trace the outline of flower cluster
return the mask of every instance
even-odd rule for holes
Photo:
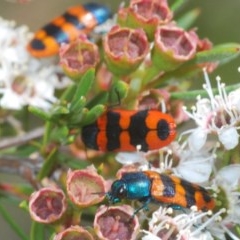
[[[145,154],[140,152],[134,153],[120,153],[116,155],[116,160],[125,165],[121,171],[136,171],[149,169],[149,163],[153,164],[150,169],[162,173],[169,172],[191,182],[202,184],[206,187],[211,190],[216,203],[215,208],[211,211],[201,213],[194,209],[188,214],[173,214],[172,210],[160,207],[157,211],[153,212],[152,217],[149,223],[149,231],[143,230],[146,235],[143,239],[159,239],[170,237],[177,239],[213,239],[216,237],[219,239],[225,239],[224,233],[228,235],[233,239],[238,239],[235,230],[235,226],[239,224],[238,217],[240,213],[240,198],[239,185],[240,181],[239,170],[240,164],[231,164],[227,166],[223,166],[224,156],[218,156],[218,152],[225,151],[236,148],[238,144],[238,114],[236,102],[238,102],[238,97],[236,93],[238,89],[231,91],[227,94],[224,84],[219,83],[219,77],[217,77],[218,89],[218,95],[214,95],[208,76],[204,68],[204,74],[206,83],[203,86],[209,98],[203,98],[197,97],[197,107],[193,109],[193,114],[187,113],[199,126],[195,129],[191,129],[184,132],[178,142],[175,142],[163,150],[149,152]],[[224,138],[217,141],[207,139],[207,134],[218,134],[230,128],[232,133]],[[218,126],[218,131],[213,131],[215,124],[216,118],[221,119],[221,126]],[[227,112],[232,117],[225,121]],[[189,136],[183,141],[184,135]],[[236,143],[233,146],[232,142]]]
[[[192,131],[189,141],[192,149],[195,150],[201,149],[205,144],[207,139],[208,134],[216,135],[221,143],[227,150],[234,149],[238,145],[239,141],[239,137],[238,133],[237,128],[240,122],[239,95],[239,89],[233,90],[227,94],[224,83],[221,83],[220,77],[217,77],[218,95],[214,95],[212,90],[211,83],[208,77],[205,68],[204,73],[206,84],[203,86],[207,93],[209,98],[203,98],[202,99],[200,95],[197,100],[196,106],[192,107],[192,113],[187,113],[196,123],[198,127]]]
[[[2,95],[0,99],[0,106],[5,109],[20,110],[25,106],[29,105],[38,107],[46,110],[50,109],[53,103],[57,101],[56,97],[54,95],[55,89],[60,87],[65,87],[68,81],[66,76],[62,80],[62,84],[59,80],[58,74],[61,73],[61,69],[51,60],[41,61],[32,57],[26,50],[26,45],[30,39],[31,35],[26,26],[16,27],[14,22],[7,21],[3,19],[0,19],[0,31],[1,35],[0,40],[0,94]]]

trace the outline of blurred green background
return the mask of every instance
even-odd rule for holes
[[[186,0],[184,6],[179,14],[180,15],[187,10],[194,8],[199,8],[202,12],[194,25],[198,30],[198,34],[201,38],[208,37],[214,44],[218,44],[226,42],[236,42],[240,43],[240,30],[239,26],[240,22],[240,0],[190,0]],[[27,4],[10,3],[4,0],[0,0],[0,17],[10,20],[14,20],[19,25],[26,24],[32,31],[36,30],[43,25],[48,22],[54,17],[64,12],[67,7],[83,3],[88,1],[67,0],[33,0]],[[233,61],[219,68],[212,74],[213,78],[217,75],[220,75],[224,83],[235,83],[240,81],[240,73],[238,73],[237,69],[240,65],[240,58],[238,58]],[[29,232],[30,222],[27,214],[15,206],[6,203],[4,206],[12,215],[14,215],[20,225],[25,229],[26,233]],[[9,239],[14,240],[19,240],[16,236],[0,216],[0,239],[3,240]],[[95,2],[99,2],[107,4],[114,12],[122,1],[116,0],[103,0]],[[13,177],[5,174],[0,174],[0,181],[16,181]],[[199,80],[196,84],[198,87],[202,85],[203,81]]]

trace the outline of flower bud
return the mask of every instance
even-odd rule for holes
[[[41,223],[51,223],[56,221],[60,219],[66,210],[67,206],[66,199],[64,192],[60,189],[55,188],[51,187],[45,187],[36,192],[35,192],[30,196],[29,205],[29,209],[31,217],[34,220]]]
[[[154,33],[157,27],[157,26],[162,25],[167,23],[172,19],[173,15],[167,4],[167,1],[163,0],[156,1],[148,0],[134,0],[130,2],[130,6],[127,8],[123,8],[119,10],[118,15],[118,21],[119,25],[128,27],[133,28],[142,28],[146,33],[149,39],[149,40],[153,40],[154,36]]]
[[[72,226],[66,229],[54,236],[53,240],[71,240],[76,239],[92,240],[94,239],[92,235],[86,230],[83,228],[79,226]]]
[[[162,26],[158,27],[155,33],[154,47],[152,51],[152,60],[156,67],[163,71],[170,71],[175,69],[185,62],[191,59],[195,56],[197,47],[198,37],[194,31],[187,32],[184,30],[176,26],[172,26],[168,25],[169,26]]]
[[[143,30],[137,29],[121,28],[118,26],[116,26],[111,29],[111,31],[105,36],[103,44],[105,52],[105,59],[109,70],[117,75],[126,75],[136,70],[138,66],[142,63],[149,50],[149,46],[146,35]]]
[[[69,76],[71,79],[76,80],[80,79],[82,75],[92,68],[95,68],[98,63],[100,59],[97,45],[96,45],[88,40],[86,36],[86,35],[81,34],[79,38],[72,42],[68,44],[62,44],[60,48],[60,64],[62,67],[67,76]]]
[[[97,235],[99,239],[104,240],[113,240],[118,239],[131,240],[135,240],[139,230],[139,225],[138,218],[135,216],[133,217],[134,210],[129,206],[127,205],[124,205],[120,206],[113,206],[109,207],[105,206],[101,206],[98,210],[95,216],[94,223],[94,228]]]
[[[68,172],[67,177],[67,192],[70,198],[73,203],[80,207],[84,207],[93,205],[100,202],[104,199],[106,190],[105,183],[104,179],[99,175],[97,173],[95,168],[93,167],[88,167],[87,169],[71,171]]]

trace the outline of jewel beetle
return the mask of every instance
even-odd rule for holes
[[[65,13],[60,16],[55,18],[49,23],[35,33],[33,38],[28,44],[27,48],[31,55],[38,58],[47,57],[54,55],[58,53],[60,44],[64,42],[67,43],[72,41],[78,37],[81,32],[87,34],[92,31],[95,26],[103,23],[111,17],[110,10],[105,6],[101,5],[97,3],[87,3],[82,5],[70,7]]]
[[[165,174],[161,174],[155,171],[146,170],[148,171],[136,172],[129,172],[122,175],[121,179],[114,181],[109,192],[106,195],[110,203],[117,203],[124,199],[134,200],[138,200],[144,204],[134,212],[136,213],[142,209],[147,209],[149,202],[156,202],[166,204],[174,209],[189,208],[196,206],[198,210],[204,211],[211,210],[215,207],[215,202],[208,191],[204,188],[196,184],[191,183],[183,179],[179,178],[175,176]]]
[[[128,110],[116,109],[114,110],[110,110],[102,115],[93,123],[82,128],[82,139],[85,145],[89,148],[106,152],[111,151],[119,152],[120,151],[136,151],[137,148],[143,151],[158,149],[168,145],[176,138],[176,125],[174,120],[171,115],[162,112],[158,110],[143,110],[139,111],[135,110]]]

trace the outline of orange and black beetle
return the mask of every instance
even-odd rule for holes
[[[147,170],[149,171],[137,172],[131,172],[123,174],[122,178],[113,182],[111,189],[106,195],[111,203],[115,203],[119,202],[123,199],[136,200],[143,202],[143,204],[140,208],[135,211],[135,213],[144,208],[147,209],[148,203],[153,202],[157,202],[161,203],[166,204],[174,209],[189,208],[196,206],[198,210],[204,211],[211,210],[215,207],[215,202],[208,191],[204,188],[196,184],[191,183],[178,177],[165,174],[161,174],[157,172]]]
[[[111,15],[110,10],[106,7],[102,5],[95,3],[85,3],[87,4],[71,7],[62,15],[52,20],[52,21],[36,32],[33,38],[28,45],[27,48],[31,55],[38,58],[47,57],[57,54],[61,43],[66,43],[70,42],[74,40],[78,37],[81,32],[87,34],[92,31],[95,26],[104,22],[109,19]]]
[[[158,149],[168,145],[176,138],[176,125],[174,120],[170,115],[157,110],[144,110],[140,111],[132,110],[123,110],[119,109],[117,110],[112,110],[108,111],[101,116],[93,123],[82,128],[82,139],[85,145],[89,148],[106,152],[107,151],[113,151],[117,152],[122,151],[135,151],[139,149],[143,151]]]

